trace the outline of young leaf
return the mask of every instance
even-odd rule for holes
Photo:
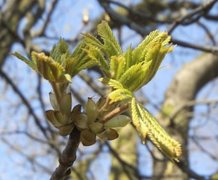
[[[145,64],[141,63],[133,65],[122,75],[118,81],[126,88],[132,92],[137,90],[141,87],[143,86],[143,82],[146,77],[145,75],[148,68],[149,68],[150,62],[149,62]]]
[[[85,49],[86,52],[88,57],[96,63],[94,64],[97,64],[103,73],[109,75],[109,66],[106,59],[105,59],[103,54],[101,50],[98,48],[94,46],[90,45],[89,45],[88,49]]]
[[[31,55],[32,59],[36,62],[37,70],[37,72],[41,74],[44,78],[50,81],[56,81],[60,82],[63,81],[67,81],[64,75],[65,74],[64,71],[65,71],[64,67],[57,62],[52,59],[52,57],[49,57],[44,54],[45,53],[40,53],[32,52]]]
[[[63,39],[60,39],[58,43],[53,47],[50,53],[50,55],[53,59],[61,64],[63,63],[63,59],[65,60],[70,55],[68,45]],[[64,56],[64,58],[61,57]]]
[[[83,39],[85,43],[94,47],[96,47],[104,51],[103,49],[103,45],[97,38],[92,35],[87,33],[88,34],[83,34]]]
[[[132,122],[136,129],[143,141],[147,141],[146,140],[148,133],[149,130],[145,123],[143,123],[143,118],[139,111],[137,103],[134,97],[133,96],[131,103],[131,110]]]
[[[17,57],[19,59],[25,63],[34,70],[36,70],[36,66],[34,62],[26,58],[20,54],[16,52],[12,54]]]
[[[146,61],[150,64],[147,71],[146,72],[143,84],[145,85],[146,84],[153,78],[159,68],[160,65],[164,57],[171,49],[167,47],[167,48],[161,45],[160,39],[159,42],[154,44],[152,47],[147,53],[145,57]]]
[[[147,59],[146,56],[149,56],[150,51],[152,50],[154,46],[159,45],[160,45],[160,49],[157,49],[156,53],[162,49],[166,49],[165,54],[168,52],[172,51],[172,47],[169,43],[170,39],[170,36],[165,32],[161,32],[157,30],[152,32],[138,45],[138,47],[133,50],[132,55],[135,63],[140,63],[138,62],[147,61],[151,59]]]
[[[115,90],[110,93],[109,94],[108,96],[111,101],[110,101],[111,103],[121,101],[125,101],[131,99],[133,95],[132,94],[129,90],[125,89],[118,89],[116,90]]]
[[[126,61],[124,57],[125,56],[119,55],[121,56],[112,56],[111,58],[110,65],[110,69],[111,77],[115,79],[119,79],[121,75],[125,72]]]
[[[166,132],[158,123],[154,117],[138,103],[136,102],[135,98],[132,98],[131,107],[132,120],[135,127],[138,132],[143,140],[143,141],[147,138],[162,152],[166,155],[171,159],[177,161],[181,154],[181,145],[175,140],[170,137]]]
[[[114,89],[123,89],[124,88],[122,84],[118,81],[113,79],[101,78],[100,81],[106,85],[108,85]]]
[[[131,47],[129,47],[125,53],[124,56],[126,61],[126,65],[125,72],[126,70],[127,69],[134,64],[135,64],[134,60],[132,56],[132,51],[133,51]]]
[[[104,42],[103,46],[105,51],[107,51],[107,52],[110,58],[112,56],[121,54],[122,51],[119,45],[119,44],[116,39],[113,35],[113,34],[109,26],[106,21],[103,21],[102,23],[97,26],[97,31],[99,35],[100,35]]]
[[[137,63],[138,63],[144,60],[144,58],[145,54],[148,49],[148,47],[150,44],[152,42],[159,37],[160,33],[157,29],[156,31],[151,32],[147,37],[146,35],[146,38],[134,49],[132,55],[133,53],[133,58],[136,64]]]
[[[71,75],[72,77],[74,76],[80,71],[84,69],[89,68],[95,65],[97,65],[97,62],[91,58],[90,59],[89,55],[86,53],[90,51],[86,50],[89,48],[88,45],[87,46],[83,40],[77,47],[74,51],[72,55],[71,55],[69,59],[66,63],[66,67],[65,68],[67,73]]]

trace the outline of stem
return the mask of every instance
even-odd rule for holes
[[[59,104],[60,104],[59,101],[60,103],[61,94],[58,88],[56,83],[52,82],[49,83],[52,85],[52,86],[54,93],[56,97],[56,99],[58,103]]]
[[[74,128],[69,137],[68,142],[59,159],[59,164],[57,168],[56,168],[51,177],[50,180],[62,180],[68,175],[71,173],[71,169],[70,169],[74,162],[75,162],[76,158],[76,152],[78,148],[80,141],[80,131],[75,128]]]
[[[99,110],[99,112],[104,111],[102,110],[106,109],[109,104],[109,98],[107,97],[104,104],[103,105]]]
[[[122,113],[128,109],[129,105],[127,102],[126,104],[125,104],[121,106],[116,108],[107,114],[102,118],[102,122],[106,122],[112,118]]]

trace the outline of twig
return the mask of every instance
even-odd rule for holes
[[[128,177],[131,179],[131,177],[129,173],[130,173],[128,169],[131,169],[133,172],[135,177],[136,177],[140,180],[148,180],[146,179],[150,180],[151,178],[151,176],[141,175],[140,174],[140,173],[136,167],[122,159],[116,151],[116,150],[112,148],[110,144],[107,142],[105,143],[106,145],[109,149],[111,153],[116,159],[120,164]]]
[[[80,78],[87,83],[87,86],[88,84],[90,88],[95,92],[102,96],[104,96],[105,93],[104,92],[94,81],[91,77],[86,74],[82,72],[80,72],[79,75]]]
[[[36,37],[40,36],[44,34],[47,27],[51,20],[51,18],[56,7],[58,2],[57,0],[54,0],[52,1],[50,6],[51,6],[49,11],[48,11],[46,19],[45,18],[44,23],[39,31],[34,34],[34,37]]]
[[[27,99],[25,97],[22,93],[9,77],[8,77],[6,73],[1,70],[0,71],[0,75],[12,88],[26,106],[29,112],[33,117],[36,124],[39,128],[43,134],[47,139],[49,139],[48,134],[47,136],[46,130],[42,125],[39,118],[38,117],[35,113]]]
[[[192,136],[191,140],[192,138],[192,140],[195,144],[202,152],[206,154],[212,159],[215,161],[218,161],[218,158],[207,150],[208,149],[204,148],[204,146],[199,143],[197,139],[193,136]]]
[[[109,7],[109,5],[102,0],[98,0],[100,4],[110,16],[115,22],[119,22],[121,24],[126,25],[131,29],[132,29],[138,33],[143,36],[146,36],[148,32],[146,29],[132,21],[127,17],[120,14],[114,11],[113,9]],[[172,42],[180,46],[193,49],[198,50],[215,54],[218,54],[218,48],[213,46],[206,46],[198,45],[187,42],[186,42],[179,40],[173,38],[171,41]],[[217,2],[217,0],[214,0],[212,4],[213,6],[213,3]],[[205,6],[208,8],[211,6],[207,6]],[[195,10],[198,12],[199,10],[200,9]],[[197,12],[193,12],[194,15]],[[203,10],[207,10],[205,9],[203,8]],[[171,31],[172,33],[172,30],[168,30]],[[210,3],[206,4],[208,5]],[[205,7],[204,5],[203,7]]]
[[[119,2],[112,0],[106,0],[106,3],[110,3],[111,4],[116,5],[128,11],[131,16],[134,16],[135,19],[140,20],[138,19],[145,21],[149,21],[161,24],[169,23],[173,23],[172,22],[171,20],[162,20],[154,17],[150,15],[148,15],[139,11],[134,10],[134,8],[131,8]]]
[[[210,40],[211,40],[213,46],[216,46],[216,42],[215,38],[212,33],[211,33],[209,29],[205,24],[201,22],[197,22],[197,25],[203,29],[207,35]]]
[[[66,146],[61,155],[59,159],[59,166],[56,168],[51,177],[51,180],[63,180],[71,173],[71,169],[70,169],[74,162],[75,162],[76,158],[76,154],[80,141],[80,131],[75,128],[74,128],[70,135]]]
[[[189,48],[202,51],[215,54],[218,54],[218,48],[214,46],[205,46],[207,45],[202,46],[200,45],[194,44],[180,40],[176,39],[175,40],[174,38],[170,41],[180,46],[187,48]]]
[[[218,21],[218,16],[216,15],[212,15],[208,14],[203,17],[206,19],[212,21]]]
[[[188,167],[184,161],[180,160],[179,162],[175,162],[175,163],[181,170],[189,175],[189,177],[199,180],[204,180],[208,179],[204,176],[199,175],[193,171]]]
[[[11,150],[16,151],[20,155],[25,158],[33,165],[33,164],[37,166],[47,173],[48,174],[52,173],[51,172],[51,170],[42,164],[37,161],[33,154],[32,155],[28,155],[24,153],[24,151],[16,146],[15,144],[11,143],[4,138],[1,138],[1,139]]]
[[[120,114],[127,110],[129,106],[128,102],[127,104],[125,104],[121,106],[116,108],[107,114],[103,117],[102,122],[105,122],[119,114]]]
[[[208,105],[214,105],[218,104],[218,100],[208,100],[204,99],[206,100],[199,100],[195,101],[197,100],[190,101],[186,103],[183,104],[174,110],[174,111],[170,116],[169,118],[171,121],[177,117],[181,111],[185,108],[194,106],[199,104]]]
[[[169,28],[168,33],[170,34],[175,30],[177,26],[181,25],[185,25],[192,24],[194,22],[195,22],[210,10],[217,1],[218,0],[212,0],[214,1],[210,1],[200,6],[194,10],[182,17],[173,23],[171,27]]]

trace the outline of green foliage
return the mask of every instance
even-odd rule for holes
[[[38,53],[33,51],[31,54],[31,59],[33,60],[29,60],[18,53],[14,53],[14,55],[31,67],[32,69],[36,71],[41,75],[47,80],[51,82],[66,83],[67,81],[71,81],[72,77],[74,76],[82,70],[93,66],[97,64],[96,61],[93,60],[88,57],[86,51],[83,50],[87,48],[84,42],[81,42],[77,47],[72,54],[70,52],[67,43],[62,39],[61,38],[57,45],[55,45],[51,51],[50,55],[48,56],[43,53]]]
[[[81,142],[85,145],[93,145],[96,141],[96,137],[105,140],[112,140],[118,137],[117,128],[123,127],[131,121],[144,142],[148,139],[166,155],[173,160],[177,160],[181,154],[181,149],[180,144],[169,136],[164,129],[160,126],[156,120],[144,107],[137,102],[133,93],[149,82],[155,75],[165,55],[174,48],[169,44],[170,38],[165,32],[153,31],[134,49],[129,47],[126,52],[123,52],[112,32],[110,28],[106,22],[102,22],[97,28],[98,38],[90,34],[84,34],[82,40],[72,53],[69,50],[67,43],[62,39],[53,48],[48,56],[43,53],[31,52],[31,61],[17,53],[13,54],[48,80],[54,90],[50,94],[50,99],[53,109],[46,112],[47,118],[51,124],[58,129],[61,135],[69,135],[74,127],[81,131]],[[106,93],[106,98],[100,98],[96,103],[89,97],[83,111],[80,105],[76,106],[71,110],[72,106],[71,94],[68,87],[73,77],[78,74],[81,70],[89,68],[97,65],[103,73],[103,77],[100,80],[102,83],[110,87],[110,92]],[[122,113],[129,110],[130,118]]]
[[[13,54],[13,55],[17,57],[19,59],[25,63],[34,70],[36,70],[35,65],[33,61],[31,61],[20,54],[16,52]]]
[[[137,130],[140,134],[140,135],[144,142],[147,138],[148,139],[162,152],[171,159],[177,161],[181,154],[181,147],[179,143],[170,137],[167,133],[158,123],[154,117],[150,114],[148,110],[144,109],[136,100],[135,98],[132,98],[131,105],[131,110],[132,120],[133,124]]]
[[[113,35],[113,34],[110,28],[106,22],[104,20],[102,23],[98,25],[97,29],[98,35],[99,35],[101,39],[98,39],[93,36],[89,34],[85,34],[84,37],[84,41],[88,44],[94,47],[96,47],[100,49],[107,57],[108,58],[112,57],[112,56],[121,54],[122,51],[117,41]]]
[[[98,25],[97,30],[100,37],[102,38],[103,42],[103,50],[104,48],[105,52],[107,52],[109,57],[116,55],[119,55],[122,51],[119,44],[118,43],[111,30],[107,23],[105,21],[103,22],[102,23]]]

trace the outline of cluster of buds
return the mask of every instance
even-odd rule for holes
[[[81,132],[81,141],[83,145],[88,146],[93,145],[96,141],[96,137],[100,138],[102,140],[112,140],[117,138],[118,134],[117,130],[122,127],[123,127],[128,124],[131,120],[128,116],[119,114],[106,120],[106,122],[104,118],[107,113],[111,111],[111,109],[115,106],[111,105],[107,108],[108,107],[104,105],[108,103],[107,102],[105,98],[101,98],[96,104],[91,98],[89,98],[85,106],[85,112],[81,113],[79,113],[75,111],[73,116],[71,117],[74,117],[74,124]]]
[[[71,117],[72,117],[71,107],[72,103],[71,93],[62,93],[62,94],[61,98],[57,97],[57,95],[56,94],[51,92],[49,95],[51,104],[54,110],[50,110],[46,111],[46,115],[48,120],[58,129],[60,134],[64,136],[70,134],[74,127],[73,121]]]
[[[107,108],[105,105],[106,101],[105,98],[101,98],[96,104],[90,97],[85,106],[84,112],[83,113],[80,105],[75,106],[72,111],[70,110],[71,104],[71,100],[70,94],[66,94],[62,97],[61,102],[57,103],[57,100],[53,93],[50,93],[50,97],[51,103],[54,109],[55,110],[50,110],[46,112],[47,117],[50,122],[58,129],[61,135],[67,135],[75,128],[81,131],[81,141],[85,146],[89,146],[95,143],[97,137],[103,140],[112,140],[117,138],[118,134],[117,130],[122,127],[128,124],[132,120],[128,116],[120,114],[114,116],[106,120],[104,118],[107,113],[114,107],[113,105]],[[66,104],[61,108],[58,104],[63,104],[62,103]]]

